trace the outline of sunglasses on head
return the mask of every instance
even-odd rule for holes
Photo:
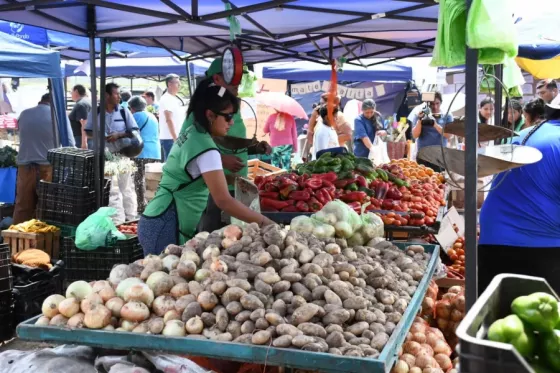
[[[214,112],[214,114],[224,117],[224,119],[228,122],[229,122],[233,119],[234,115],[234,113],[228,113]]]

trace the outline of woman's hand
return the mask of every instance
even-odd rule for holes
[[[264,216],[263,217],[263,218],[262,222],[260,226],[263,227],[265,226],[277,224],[275,222]]]
[[[221,157],[223,168],[231,172],[237,172],[241,170],[244,166],[242,160],[238,157],[234,155],[227,155],[221,154]]]
[[[383,137],[387,136],[387,131],[383,130],[378,130],[380,131],[377,131],[376,135]]]

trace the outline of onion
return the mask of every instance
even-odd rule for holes
[[[177,299],[185,295],[189,294],[189,292],[188,283],[184,282],[186,283],[181,283],[174,285],[174,287],[170,290],[170,294],[175,298]]]
[[[140,279],[135,277],[131,277],[124,280],[117,286],[116,291],[117,296],[123,298],[124,294],[125,291],[131,286],[136,284],[143,283]]]
[[[438,318],[449,319],[450,317],[451,310],[451,306],[449,302],[447,301],[441,301],[436,304],[436,314]]]
[[[183,278],[178,275],[178,271],[177,270],[173,270],[174,274],[170,274],[170,276],[172,279],[175,285],[182,283],[187,283],[187,281]]]
[[[132,331],[134,333],[141,333],[145,334],[149,332],[148,324],[145,322],[143,322],[135,327]]]
[[[422,369],[417,367],[412,367],[409,371],[409,373],[423,373]]]
[[[416,333],[414,333],[412,337],[412,340],[421,344],[426,343],[427,338],[425,334],[418,332]]]
[[[179,276],[185,279],[192,279],[195,275],[197,268],[197,266],[195,262],[191,260],[180,260],[182,261],[178,264],[177,269]]]
[[[409,367],[407,363],[401,360],[398,360],[395,365],[391,371],[391,373],[408,373],[409,371]]]
[[[56,294],[50,296],[45,299],[42,305],[42,311],[43,315],[47,317],[52,318],[59,313],[58,307],[59,305],[65,298],[64,296]]]
[[[437,326],[442,330],[446,330],[448,328],[449,320],[444,318],[439,318],[435,321],[437,321]]]
[[[99,280],[101,281],[96,281],[92,286],[92,290],[97,293],[102,289],[108,286],[108,287],[112,287],[111,283],[109,281],[103,280]]]
[[[220,254],[220,250],[217,245],[209,245],[203,252],[203,259],[206,260],[212,259],[218,257]]]
[[[218,299],[216,295],[209,291],[204,291],[199,294],[197,301],[201,306],[204,311],[210,311],[214,309],[214,308],[218,303]]]
[[[66,291],[66,297],[68,298],[75,297],[78,301],[82,301],[85,297],[93,292],[93,290],[90,284],[84,281],[76,281],[69,285]]]
[[[111,320],[111,312],[104,306],[99,304],[92,306],[92,308],[85,313],[84,324],[87,328],[92,329],[100,329],[110,324]]]
[[[420,354],[420,355],[416,357],[415,365],[420,368],[423,369],[432,367],[436,367],[435,365],[437,364],[434,359],[430,356],[425,354]]]
[[[49,326],[57,326],[59,327],[64,326],[67,324],[68,320],[69,319],[60,314],[58,314],[51,318],[51,319],[49,323]]]
[[[210,270],[213,271],[221,272],[226,273],[228,272],[228,268],[226,263],[224,261],[220,260],[217,258],[215,258],[210,266]]]
[[[150,314],[148,307],[144,304],[140,302],[128,302],[122,307],[121,312],[121,317],[126,320],[133,322],[141,322],[146,320],[149,318]]]
[[[457,309],[452,309],[450,317],[451,321],[458,322],[462,321],[462,320],[464,316],[462,312]]]
[[[114,331],[115,329],[116,328],[112,325],[110,324],[101,329],[103,330],[110,331]]]
[[[223,230],[223,237],[231,239],[235,241],[238,240],[242,237],[242,230],[239,226],[231,224],[233,225],[231,225],[226,226]]]
[[[194,280],[197,282],[202,282],[206,279],[211,275],[211,271],[207,269],[201,269],[197,271],[194,277]]]
[[[465,312],[465,296],[463,295],[458,295],[458,296],[454,298],[453,303],[454,305],[459,311],[464,312]]]
[[[168,336],[172,336],[179,337],[184,336],[186,335],[185,326],[183,322],[179,320],[172,320],[168,322],[167,322],[164,327],[162,333],[163,335]]]
[[[191,318],[186,322],[185,327],[186,331],[190,334],[201,334],[204,327],[204,325],[202,319],[198,316],[196,316]]]
[[[426,354],[430,356],[434,356],[434,351],[432,347],[428,344],[426,343],[422,343],[424,344],[421,344],[422,349]]]
[[[165,294],[169,293],[169,292],[174,285],[174,283],[170,276],[166,272],[158,271],[151,274],[147,279],[146,283],[153,292],[155,297]]]
[[[130,277],[132,277],[132,273],[128,265],[124,264],[120,264],[112,268],[109,277],[109,281],[113,286],[117,286],[124,280]]]
[[[95,293],[91,293],[82,300],[81,303],[80,308],[83,313],[85,313],[93,309],[95,306],[99,305],[103,305],[103,300],[100,295]]]
[[[70,317],[70,318],[67,323],[67,326],[71,328],[83,328],[84,324],[84,319],[85,317],[84,313],[77,313]]]
[[[194,251],[190,250],[184,250],[182,254],[180,260],[181,262],[185,261],[189,261],[189,260],[195,263],[196,267],[200,265],[200,258],[198,254]]]
[[[138,283],[140,284],[135,284],[129,287],[123,294],[123,298],[125,302],[135,301],[143,303],[150,307],[154,299],[154,294],[152,290],[149,286],[143,283]]]
[[[175,269],[179,263],[180,260],[178,256],[174,255],[168,255],[162,260],[163,268],[169,272]]]
[[[105,305],[111,312],[113,316],[119,318],[121,310],[124,305],[124,300],[118,297],[114,297],[107,301]]]
[[[194,237],[195,238],[203,240],[206,240],[208,237],[210,233],[208,232],[201,232],[197,233]]]
[[[111,319],[110,325],[114,326],[112,327],[117,327],[119,323],[119,321],[117,317],[112,316]]]
[[[161,318],[157,317],[148,321],[148,327],[151,334],[161,334],[164,328],[165,324],[164,320]]]
[[[410,333],[414,334],[417,333],[426,333],[427,326],[425,324],[417,322],[414,322],[411,327],[410,329]]]
[[[175,310],[170,310],[166,312],[163,318],[163,322],[166,323],[167,321],[174,320],[181,320],[181,315]]]
[[[426,343],[430,345],[433,348],[440,339],[435,333],[428,333],[426,336]]]
[[[60,303],[58,307],[59,313],[68,318],[72,318],[75,315],[80,311],[80,303],[74,298],[68,298],[60,302]]]
[[[194,302],[196,301],[196,297],[193,296],[195,295],[189,294],[184,296],[183,296],[178,299],[177,300],[175,304],[175,308],[178,313],[182,314],[189,303]]]
[[[40,326],[48,326],[50,321],[50,319],[49,318],[45,316],[42,316],[38,318],[35,324],[35,325]]]
[[[406,342],[403,346],[403,349],[404,353],[407,353],[417,357],[420,352],[421,352],[422,348],[420,344],[416,342],[412,341],[408,341],[410,342]]]
[[[433,348],[434,353],[437,354],[444,354],[448,356],[450,356],[452,352],[451,349],[445,340],[438,340],[435,344]]]
[[[228,249],[233,246],[236,242],[237,241],[230,238],[225,238],[221,241],[221,245],[224,249]]]
[[[154,300],[152,305],[152,309],[155,315],[162,317],[169,311],[173,310],[174,312],[175,310],[175,301],[173,297],[169,296],[159,296]]]
[[[125,331],[131,332],[138,324],[137,322],[134,322],[122,319],[121,323],[119,330],[120,329],[122,328]]]
[[[451,359],[447,355],[443,354],[436,354],[434,358],[442,370],[446,371],[453,367]]]
[[[104,302],[105,302],[112,298],[116,296],[116,293],[114,289],[109,285],[104,287],[97,292],[101,297],[103,301]]]
[[[410,354],[406,353],[402,355],[401,355],[399,359],[407,363],[409,367],[411,367],[415,366],[415,360],[416,360],[415,356],[414,356]]]

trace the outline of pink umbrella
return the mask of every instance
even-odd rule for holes
[[[257,94],[256,101],[261,104],[268,106],[280,112],[286,113],[302,119],[309,119],[304,109],[296,100],[291,97],[279,92],[266,92]]]

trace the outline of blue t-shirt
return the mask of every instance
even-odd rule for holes
[[[145,111],[133,113],[133,115],[139,129],[144,143],[144,147],[142,152],[137,158],[156,159],[161,159],[161,148],[159,140],[159,125],[157,120],[154,115]]]
[[[526,247],[560,247],[560,120],[553,120],[544,124],[530,137],[525,145],[536,148],[542,152],[542,160],[536,163],[524,166],[499,174],[493,184],[497,188],[490,191],[483,205],[480,217],[480,244]],[[520,136],[513,139],[513,144],[521,144],[522,140],[527,136],[531,129],[529,128],[520,132]],[[503,177],[503,183],[497,185]]]
[[[417,150],[427,146],[432,146],[436,145],[441,146],[442,142],[442,135],[432,126],[423,126],[421,133],[417,140]],[[443,115],[436,120],[437,124],[443,127],[447,124],[453,122],[453,116],[449,113],[447,116]],[[417,112],[413,111],[408,118],[411,122],[413,127],[417,125],[419,111]],[[443,143],[444,146],[447,146],[447,139],[444,138]]]
[[[375,137],[377,121],[375,116],[371,119],[366,119],[362,113],[355,119],[354,124],[354,135],[353,139],[354,149],[354,155],[358,157],[368,157],[370,151],[363,143],[362,138],[367,137],[373,144]]]

